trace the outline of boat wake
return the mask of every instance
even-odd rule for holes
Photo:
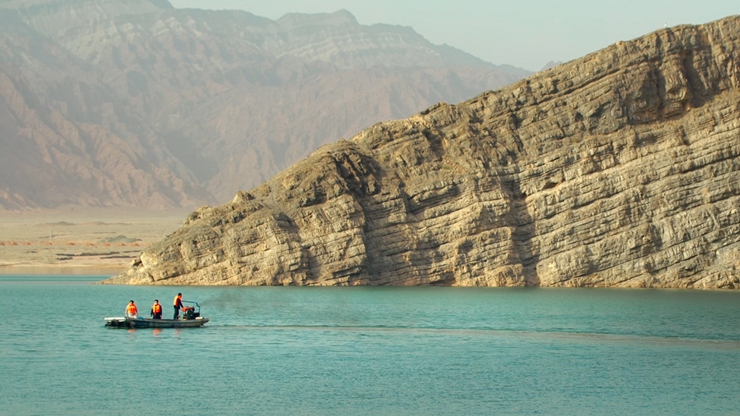
[[[414,334],[434,336],[459,336],[517,338],[546,341],[624,343],[634,344],[634,343],[669,346],[702,347],[713,347],[719,349],[740,350],[740,340],[692,338],[688,337],[672,337],[647,335],[607,333],[566,332],[554,331],[531,331],[496,329],[440,328],[418,327],[359,326],[301,325],[227,325],[209,325],[210,330],[292,331],[322,331],[337,332]]]

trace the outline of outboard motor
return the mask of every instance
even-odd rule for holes
[[[196,306],[184,306],[182,309],[183,319],[194,319],[200,317],[200,306],[198,302],[190,301],[182,301],[185,303],[193,304]]]

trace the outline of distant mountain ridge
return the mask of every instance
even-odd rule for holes
[[[501,87],[530,74],[509,66],[494,66],[452,47],[433,45],[409,28],[386,25],[360,26],[348,11],[317,15],[289,14],[275,21],[241,11],[214,11],[174,8],[166,1],[126,0],[27,1],[0,0],[0,140],[0,209],[52,208],[66,204],[96,206],[138,206],[158,209],[224,201],[240,189],[251,189],[322,144],[351,135],[379,121],[408,116],[438,101],[459,101],[485,90]]]

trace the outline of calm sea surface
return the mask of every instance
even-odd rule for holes
[[[528,414],[551,415],[740,415],[740,292],[652,290],[405,288],[261,288],[104,286],[89,284],[100,277],[60,276],[0,276],[0,415],[245,415],[469,415]],[[132,330],[104,328],[104,316],[120,316],[131,298],[146,312],[156,297],[166,305],[165,315],[171,315],[171,300],[179,290],[186,300],[199,300],[203,315],[212,319],[205,327],[192,329]]]

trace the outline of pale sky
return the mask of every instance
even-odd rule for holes
[[[325,13],[345,9],[354,14],[359,23],[367,25],[381,23],[410,26],[434,44],[446,43],[495,64],[508,64],[534,71],[539,70],[549,61],[569,61],[619,41],[633,39],[668,25],[699,24],[740,13],[740,1],[735,0],[444,0],[169,0],[177,8],[238,9],[275,20],[288,12]]]

